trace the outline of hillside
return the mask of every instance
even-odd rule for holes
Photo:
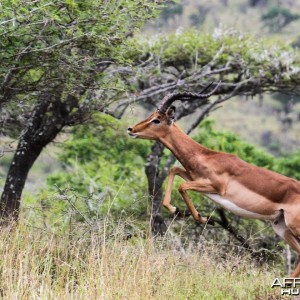
[[[147,26],[145,32],[153,34],[178,31],[182,31],[191,27],[196,27],[200,33],[207,32],[216,32],[218,27],[229,28],[261,37],[268,37],[275,46],[277,40],[291,44],[296,43],[300,37],[299,33],[300,19],[300,2],[293,0],[270,1],[264,0],[221,0],[201,1],[181,0],[165,9],[162,13],[159,22],[152,23]],[[299,98],[294,98],[290,96],[265,95],[251,99],[237,99],[229,101],[210,115],[216,121],[216,128],[235,132],[244,139],[261,147],[276,155],[280,155],[292,152],[298,149],[300,145],[299,123],[300,109]],[[274,16],[267,22],[262,19],[264,15]],[[282,24],[280,28],[274,28],[273,23]]]
[[[244,139],[267,150],[275,155],[284,155],[296,151],[300,146],[300,127],[299,118],[300,106],[299,104],[295,105],[292,111],[287,116],[278,110],[278,103],[272,99],[269,95],[265,96],[263,101],[259,101],[258,99],[251,99],[247,100],[243,99],[235,99],[227,102],[222,107],[211,114],[211,118],[215,120],[216,128],[222,130],[229,130],[239,135]]]
[[[299,1],[293,0],[280,0],[276,1],[260,0],[206,0],[202,1],[182,0],[174,4],[169,6],[163,11],[160,22],[155,22],[155,26],[149,26],[153,28],[158,29],[162,32],[173,31],[180,27],[184,28],[195,27],[202,31],[210,31],[220,26],[224,26],[227,28],[234,28],[242,32],[250,32],[260,36],[267,35],[284,40],[289,41],[293,40],[299,36],[299,20],[296,16],[300,14],[300,5]],[[262,20],[263,16],[269,14],[273,17],[273,21],[281,25],[279,29],[273,28],[269,22]]]

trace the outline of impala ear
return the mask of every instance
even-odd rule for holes
[[[170,106],[166,112],[166,114],[170,123],[173,121],[174,121],[175,117],[176,106],[175,108],[175,106]]]
[[[167,117],[167,121],[168,125],[171,125],[173,122],[175,118],[175,113],[176,109],[175,106],[170,106],[166,112]]]

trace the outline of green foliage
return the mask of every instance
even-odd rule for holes
[[[73,134],[71,139],[63,144],[60,159],[64,166],[65,172],[62,172],[50,175],[47,180],[48,187],[56,200],[56,204],[61,205],[61,209],[65,210],[69,207],[71,202],[76,203],[76,206],[79,211],[90,210],[89,218],[94,215],[108,211],[118,213],[125,209],[127,213],[132,212],[138,213],[146,211],[147,199],[147,186],[146,179],[143,173],[145,159],[149,149],[148,141],[137,143],[128,138],[125,130],[126,126],[125,124],[105,115],[96,115],[92,123],[93,124],[80,126],[73,130]],[[49,194],[47,191],[43,198],[45,202]]]
[[[179,71],[185,70],[187,75],[195,73],[194,78],[203,79],[200,75],[207,66],[211,67],[216,74],[219,69],[222,77],[222,81],[227,83],[231,82],[235,84],[240,81],[257,80],[263,85],[263,81],[269,84],[275,80],[284,80],[287,82],[292,79],[299,80],[299,57],[289,45],[281,43],[269,46],[270,42],[267,40],[258,40],[257,37],[240,33],[234,30],[226,30],[219,28],[212,34],[201,34],[196,30],[190,30],[180,34],[170,34],[167,36],[161,36],[149,42],[140,42],[140,48],[143,53],[151,53],[152,56],[159,58],[160,65],[152,70],[157,78],[163,77],[163,71],[169,67],[173,67]],[[211,74],[209,69],[206,74]]]
[[[300,180],[300,150],[296,151],[296,152],[285,157],[280,158],[276,167],[276,171],[290,177]]]
[[[289,9],[277,6],[272,6],[266,13],[262,14],[261,19],[268,28],[269,28],[270,32],[278,32],[282,30],[285,27],[294,21],[299,19],[300,15],[298,14],[292,13]]]
[[[126,65],[130,63],[127,53],[136,55],[135,44],[130,41],[130,37],[142,27],[144,23],[158,13],[158,4],[151,0],[136,1],[132,0],[115,0],[111,1],[97,0],[61,0],[50,2],[46,0],[36,1],[27,1],[19,0],[9,1],[5,0],[1,2],[0,17],[0,106],[4,103],[11,104],[6,112],[10,112],[12,119],[26,123],[27,118],[22,115],[32,111],[32,105],[41,95],[50,94],[54,101],[60,101],[64,102],[69,94],[79,99],[77,106],[84,104],[85,108],[90,106],[93,111],[97,97],[90,96],[88,100],[86,95],[88,90],[97,88],[101,93],[101,108],[114,94],[124,91],[124,86],[118,73],[108,74],[104,72],[111,64],[121,64]],[[14,125],[13,132],[17,136],[20,132],[15,132],[15,128],[20,128]]]
[[[40,64],[41,68],[48,66],[50,61],[56,61],[63,56],[67,56],[64,50],[71,49],[73,59],[81,54],[78,50],[86,50],[86,59],[90,58],[88,54],[97,50],[96,57],[114,57],[114,60],[123,60],[123,55],[126,50],[125,42],[126,44],[125,35],[141,27],[145,21],[153,16],[153,11],[156,5],[153,1],[141,1],[137,4],[136,1],[124,0],[105,1],[99,0],[71,1],[57,1],[54,3],[44,0],[40,1],[26,2],[19,0],[14,1],[4,1],[0,14],[2,22],[0,23],[1,47],[7,51],[0,51],[0,60],[11,64],[13,57],[19,55],[21,49],[25,50],[26,57],[22,58],[21,63],[27,63],[35,58]],[[47,54],[47,64],[42,63],[40,55],[44,55]],[[71,69],[76,70],[76,64]]]

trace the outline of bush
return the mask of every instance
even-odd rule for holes
[[[65,225],[70,218],[69,210],[73,211],[72,215],[78,222],[96,218],[108,212],[118,215],[124,211],[128,214],[139,214],[146,211],[148,200],[146,179],[143,173],[146,156],[149,150],[149,142],[134,143],[127,135],[124,124],[104,114],[95,116],[92,124],[79,126],[73,130],[70,140],[61,145],[62,151],[59,158],[64,171],[51,174],[47,179],[47,187],[40,191],[37,199],[27,195],[24,207],[32,207],[36,205],[46,208],[45,213],[54,223],[56,218]]]

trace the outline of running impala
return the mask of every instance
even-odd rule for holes
[[[211,92],[205,94],[203,90],[200,94],[188,93],[176,93],[165,95],[157,110],[145,120],[128,129],[128,134],[132,137],[159,141],[170,150],[183,167],[174,167],[170,169],[163,204],[173,215],[180,211],[171,204],[171,192],[175,175],[182,177],[186,182],[182,183],[178,189],[194,219],[198,222],[205,224],[209,219],[200,215],[188,195],[188,190],[202,193],[216,203],[239,216],[250,218],[254,218],[271,221],[274,231],[282,238],[298,253],[299,261],[290,277],[298,277],[300,272],[300,182],[269,170],[249,164],[234,155],[211,150],[198,143],[185,134],[174,121],[175,107],[170,105],[176,100],[201,99],[205,100],[215,92],[216,88]]]

